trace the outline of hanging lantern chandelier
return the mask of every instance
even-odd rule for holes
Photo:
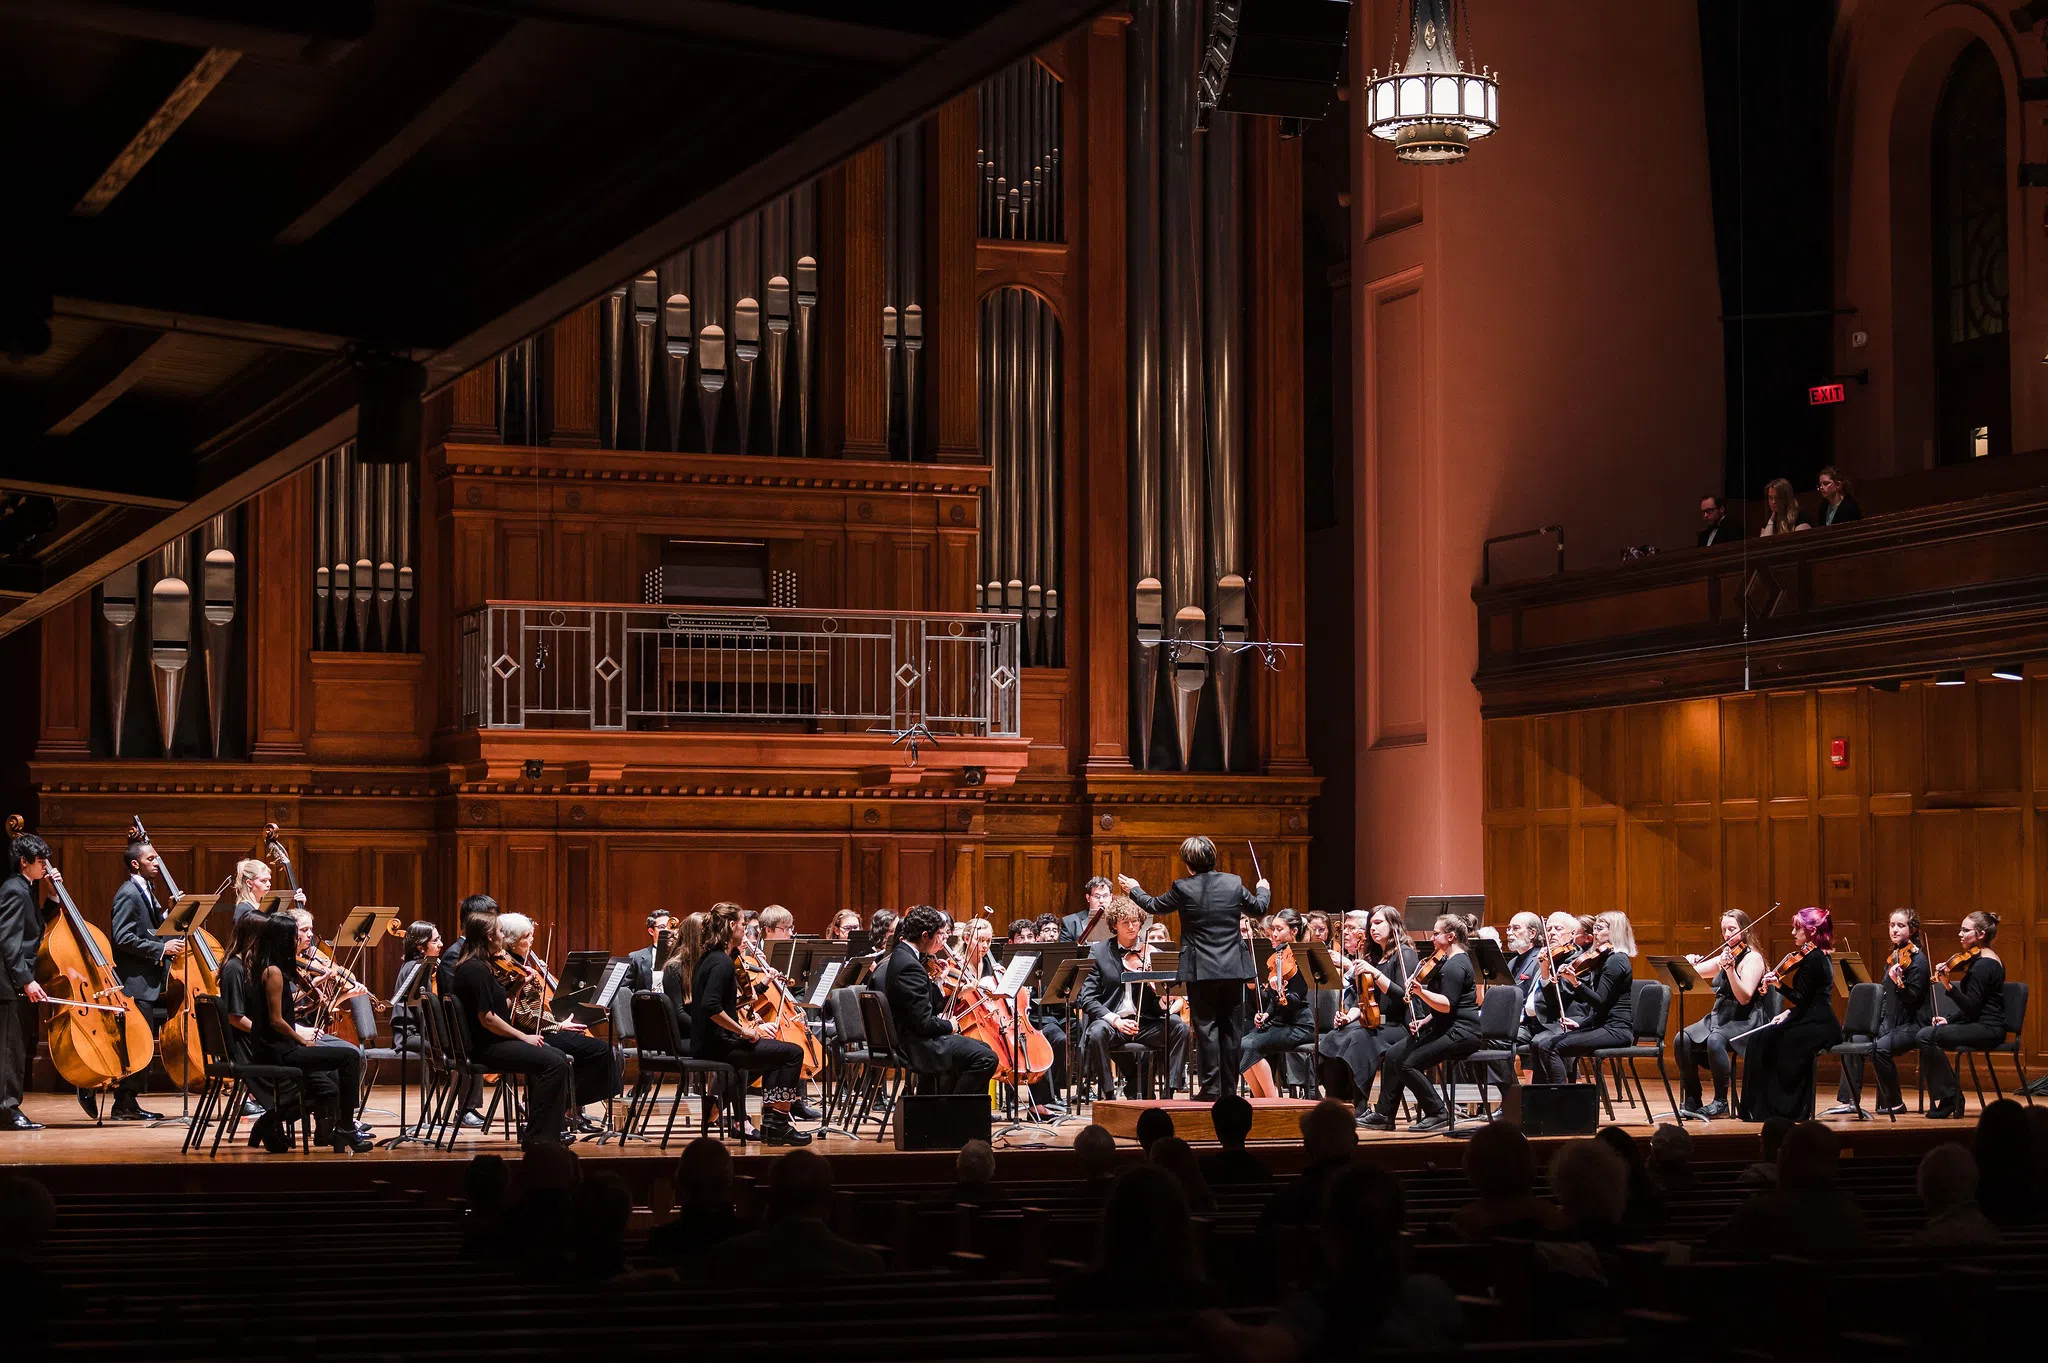
[[[1367,130],[1375,137],[1393,143],[1397,159],[1414,164],[1444,164],[1464,160],[1472,143],[1498,131],[1498,76],[1459,55],[1460,38],[1469,55],[1471,39],[1465,0],[1403,0],[1409,16],[1407,59],[1399,63],[1399,28],[1387,75],[1374,70],[1367,86]]]

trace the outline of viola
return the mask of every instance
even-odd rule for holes
[[[1973,961],[1983,954],[1984,948],[1980,946],[1975,946],[1954,954],[1935,969],[1935,976],[1944,987],[1950,986],[1960,975],[1966,972]]]
[[[1448,948],[1438,948],[1431,956],[1420,963],[1408,982],[1410,990],[1417,988],[1429,988],[1452,953]],[[1411,1034],[1417,1033],[1434,1015],[1434,1011],[1425,1005],[1419,1008],[1411,1006],[1408,1026]]]
[[[220,995],[219,966],[225,954],[219,942],[200,927],[185,935],[187,944],[167,982],[161,1001],[168,1013],[158,1041],[166,1073],[185,1090],[196,1093],[204,1090],[207,1081],[206,1068],[195,1011],[199,995]],[[160,861],[158,873],[169,899],[174,902],[183,896],[167,864]],[[148,834],[139,816],[134,818],[128,836],[130,841],[148,841]]]
[[[47,876],[57,893],[60,909],[45,928],[38,949],[35,978],[48,995],[53,1011],[44,1018],[44,1033],[53,1067],[64,1080],[81,1089],[104,1089],[148,1067],[155,1055],[155,1041],[142,1007],[126,991],[114,969],[108,938],[83,917],[69,894],[59,870],[53,864]],[[20,837],[27,825],[17,814],[9,817],[5,826],[10,840]]]

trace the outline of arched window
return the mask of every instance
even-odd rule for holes
[[[1973,42],[1955,62],[1936,109],[1931,147],[1938,460],[1946,464],[2009,451],[2011,447],[2010,363],[2008,325],[2006,98],[2001,74],[1988,48]]]

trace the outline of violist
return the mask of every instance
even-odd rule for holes
[[[1976,910],[1965,917],[1957,932],[1961,949],[1935,971],[1935,982],[1942,987],[1930,1024],[1917,1033],[1922,1067],[1931,1101],[1927,1116],[1950,1120],[1962,1116],[1963,1106],[1955,1074],[1946,1052],[1959,1047],[1986,1049],[2004,1043],[2007,1029],[2004,1007],[2005,968],[2001,958],[1991,948],[2000,924],[1997,914]]]
[[[1478,975],[1467,949],[1468,931],[1464,917],[1448,914],[1437,917],[1432,931],[1433,957],[1419,965],[1406,982],[1410,1036],[1397,1042],[1383,1057],[1378,1104],[1358,1125],[1375,1130],[1391,1130],[1404,1086],[1413,1096],[1421,1114],[1409,1129],[1421,1133],[1450,1126],[1451,1115],[1427,1074],[1432,1067],[1478,1048],[1479,1030]]]
[[[1577,956],[1557,969],[1555,983],[1544,981],[1545,992],[1563,1000],[1564,1010],[1555,1027],[1544,1030],[1531,1041],[1531,1068],[1538,1082],[1566,1083],[1572,1059],[1596,1050],[1633,1045],[1634,1038],[1632,960],[1636,946],[1627,914],[1612,910],[1593,917],[1584,924],[1589,942]]]
[[[1878,1112],[1894,1116],[1905,1111],[1896,1069],[1896,1053],[1915,1047],[1930,1015],[1931,968],[1926,937],[1917,912],[1901,907],[1889,916],[1888,933],[1892,946],[1881,981],[1880,1011],[1872,1042],[1872,1062],[1877,1078]],[[1838,1089],[1839,1104],[1823,1115],[1861,1115],[1860,1098],[1863,1069],[1862,1055],[1842,1056],[1842,1072]]]

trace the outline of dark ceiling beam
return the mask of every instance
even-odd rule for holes
[[[821,174],[858,151],[914,121],[1021,56],[1055,40],[1111,6],[1111,0],[1028,0],[1007,8],[979,28],[935,52],[736,175],[654,223],[615,242],[525,300],[454,339],[429,361],[430,387],[442,387],[657,260],[706,237],[782,193]],[[631,184],[621,183],[615,197],[623,202],[641,187],[680,173],[667,164],[649,161],[634,166]],[[578,206],[580,220],[594,230],[623,215],[621,205],[595,193]],[[669,147],[679,166],[697,154],[688,137],[678,137]],[[557,236],[565,235],[573,221],[556,226]]]
[[[730,0],[499,0],[494,7],[503,12],[579,26],[713,40],[743,49],[825,56],[841,62],[902,68],[938,49],[943,40],[926,33],[781,9],[773,4],[734,3]]]
[[[205,52],[187,75],[174,88],[72,209],[75,216],[94,217],[104,211],[228,74],[241,57],[240,51],[214,47]]]
[[[121,0],[0,0],[0,14],[71,26],[119,36],[204,48],[226,48],[275,60],[331,60],[369,32],[376,16],[373,0],[168,0],[162,3],[125,3]]]
[[[141,329],[114,327],[104,332],[50,381],[45,392],[41,434],[62,436],[74,432],[129,390],[174,343],[171,334]]]
[[[195,442],[138,448],[126,440],[104,442],[90,429],[64,441],[48,440],[31,458],[76,458],[86,463],[151,462],[191,469],[191,499],[169,512],[134,506],[115,507],[88,532],[72,538],[57,552],[39,560],[40,580],[34,595],[11,603],[0,598],[0,637],[14,632],[119,570],[234,507],[354,437],[360,383],[351,363],[337,357],[317,362],[275,366],[232,412],[220,411],[211,432]]]
[[[69,476],[45,479],[0,472],[0,492],[29,495],[37,495],[148,509],[165,512],[180,510],[186,503],[186,498],[167,488],[155,492],[146,486],[137,486],[128,480]]]
[[[545,39],[545,26],[531,21],[517,23],[391,136],[368,154],[277,234],[275,241],[280,246],[294,246],[307,241],[347,211],[473,107],[479,99],[517,74],[537,43]]]

